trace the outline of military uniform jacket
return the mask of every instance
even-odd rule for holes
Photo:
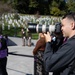
[[[47,41],[45,50],[44,55],[44,60],[45,68],[47,72],[53,72],[53,75],[68,75],[70,69],[75,59],[75,34],[74,36],[70,38],[64,43],[60,46],[58,50],[57,50],[54,54],[51,46],[51,42],[48,42]],[[75,68],[72,73],[72,74],[69,75],[75,75]]]

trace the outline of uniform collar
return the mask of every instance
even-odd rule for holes
[[[75,35],[74,35],[70,38],[68,39],[73,39],[74,38],[75,40]]]

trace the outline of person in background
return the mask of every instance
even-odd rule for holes
[[[72,13],[69,13],[65,15],[64,16],[61,21],[61,27],[62,33],[64,38],[67,38],[67,40],[59,47],[57,51],[53,52],[53,49],[51,45],[52,41],[51,43],[52,38],[50,33],[48,31],[47,34],[44,34],[46,42],[46,45],[44,53],[44,62],[45,68],[47,72],[53,72],[53,75],[75,75],[75,66],[73,70],[72,68],[72,72],[71,69],[73,65],[73,62],[75,64],[74,62],[75,58],[75,13],[74,12],[70,12]]]
[[[24,28],[21,29],[22,39],[23,45],[21,46],[25,46],[26,34],[24,30]]]
[[[34,75],[45,75],[45,73],[43,61],[43,56],[45,48],[46,42],[45,41],[44,34],[43,33],[39,33],[40,38],[38,40],[34,49],[33,48],[34,61]]]
[[[8,46],[8,35],[6,33],[4,36],[6,40]]]
[[[8,75],[6,68],[7,62],[8,51],[6,39],[4,38],[1,32],[0,33],[0,75]]]
[[[35,13],[35,17],[36,19],[40,18],[40,11],[37,10]]]
[[[28,44],[26,45],[31,46],[31,42],[32,36],[29,30],[28,33]]]

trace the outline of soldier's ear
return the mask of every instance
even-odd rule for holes
[[[72,30],[74,30],[75,28],[75,23],[74,21],[71,25]]]

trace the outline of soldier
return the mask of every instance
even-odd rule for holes
[[[21,46],[25,46],[25,42],[26,36],[25,38],[26,34],[24,30],[24,28],[21,29],[22,39],[23,45]]]

